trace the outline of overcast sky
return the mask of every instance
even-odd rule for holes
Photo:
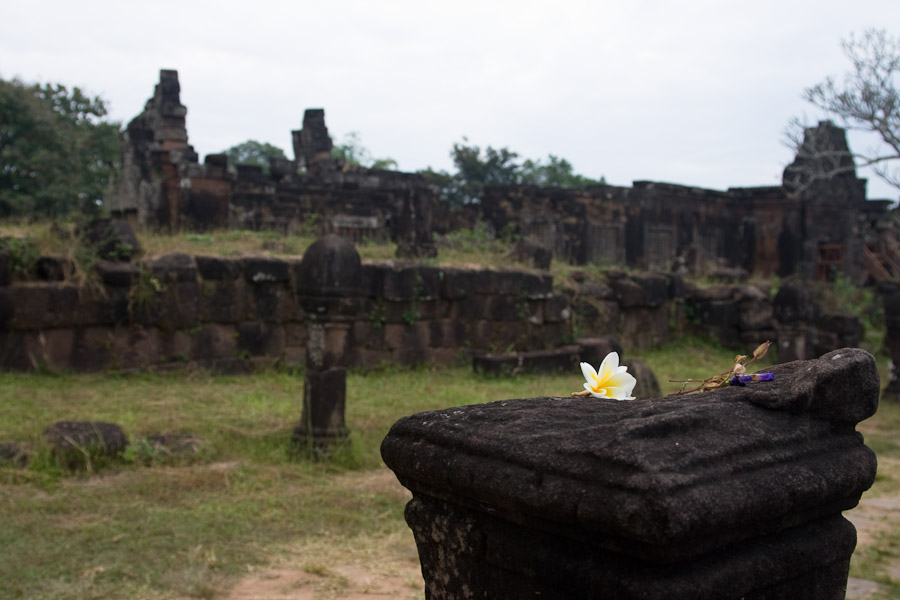
[[[0,78],[77,85],[107,100],[112,118],[126,123],[141,112],[163,68],[178,69],[190,143],[202,157],[251,138],[275,144],[292,156],[290,131],[301,127],[304,108],[325,108],[327,127],[336,141],[355,131],[374,157],[394,157],[402,170],[451,169],[449,149],[465,135],[471,144],[510,148],[524,158],[545,158],[549,153],[568,159],[579,173],[623,186],[642,179],[714,188],[780,184],[782,169],[793,157],[781,140],[791,116],[821,117],[800,98],[804,88],[849,70],[839,41],[867,28],[900,24],[900,1],[771,0],[501,1],[231,1],[203,2],[156,0],[152,2],[46,0],[5,3],[0,20]],[[897,198],[898,192],[866,172],[870,198]],[[851,136],[851,145],[863,150],[871,142]]]

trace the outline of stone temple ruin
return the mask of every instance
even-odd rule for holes
[[[628,187],[601,185],[580,190],[518,186],[488,186],[479,203],[454,212],[439,201],[441,191],[417,174],[354,167],[332,157],[332,144],[321,109],[306,110],[301,130],[292,131],[294,160],[272,160],[267,174],[259,166],[229,165],[224,154],[207,155],[202,165],[188,139],[177,71],[163,70],[153,96],[142,113],[129,122],[123,137],[124,165],[118,188],[109,202],[111,212],[141,225],[168,229],[226,227],[296,232],[314,223],[317,234],[337,233],[351,240],[395,240],[400,256],[435,256],[433,234],[484,222],[495,232],[512,232],[550,250],[555,258],[577,264],[597,263],[643,269],[707,274],[725,269],[768,277],[798,275],[805,279],[828,279],[840,272],[856,283],[900,277],[900,259],[895,210],[892,214],[889,201],[866,201],[866,180],[857,177],[843,131],[826,121],[809,131],[795,161],[785,169],[782,186],[733,188],[723,191],[641,180]]]
[[[887,201],[865,201],[865,183],[841,157],[836,175],[825,181],[818,174],[835,171],[834,165],[817,165],[815,152],[801,152],[779,187],[730,189],[724,192],[662,183],[636,182],[633,187],[597,186],[582,190],[526,187],[488,187],[479,203],[450,212],[435,189],[421,175],[356,168],[333,158],[323,110],[306,110],[302,129],[293,132],[295,160],[273,160],[267,173],[257,166],[229,165],[224,155],[208,155],[202,165],[188,138],[177,72],[163,70],[153,96],[123,134],[123,168],[116,195],[108,202],[113,215],[144,226],[168,229],[222,227],[305,231],[315,221],[317,235],[335,233],[352,242],[364,239],[395,239],[400,255],[433,256],[439,233],[483,222],[497,232],[511,230],[557,257],[578,264],[602,262],[615,267],[589,277],[581,270],[561,284],[544,271],[463,269],[405,262],[362,263],[353,315],[345,311],[328,328],[348,331],[340,365],[313,365],[325,369],[377,365],[381,362],[451,364],[472,353],[535,352],[564,349],[588,338],[606,334],[628,341],[629,350],[652,348],[685,332],[711,335],[726,344],[750,348],[766,340],[777,342],[780,360],[806,359],[843,346],[858,346],[863,334],[859,319],[839,314],[793,282],[779,285],[743,282],[748,273],[823,280],[842,273],[855,282],[900,278],[896,215]],[[264,364],[308,365],[311,331],[322,329],[307,305],[316,295],[299,258],[219,257],[174,254],[132,262],[120,255],[95,265],[100,294],[90,297],[61,274],[73,270],[64,257],[40,257],[35,273],[25,277],[13,272],[9,254],[0,249],[0,367],[14,369],[51,368],[83,370],[161,368],[189,364],[224,372],[239,372]],[[847,147],[843,132],[826,123],[808,132],[809,148],[823,145],[844,158]],[[900,364],[900,336],[889,311],[887,343],[895,363]],[[697,286],[681,274],[704,272],[725,277],[720,285]],[[568,365],[579,353],[567,351],[552,358]],[[900,374],[892,374],[890,392],[900,396]],[[504,369],[508,357],[495,358],[485,369]],[[531,367],[520,353],[511,370]],[[881,286],[895,304],[896,290]]]
[[[319,234],[336,233],[356,242],[366,239],[397,242],[400,256],[435,256],[431,230],[431,210],[440,191],[420,175],[356,167],[331,157],[332,144],[321,109],[306,110],[302,129],[292,132],[295,160],[273,160],[267,175],[261,167],[248,165],[229,166],[225,154],[208,154],[202,164],[188,140],[186,125],[187,108],[181,104],[177,71],[162,70],[152,98],[147,101],[144,111],[129,123],[123,135],[123,169],[118,185],[108,204],[113,216],[125,217],[134,224],[177,231],[186,226],[196,230],[219,228],[268,229],[294,233],[314,221]]]
[[[782,186],[729,189],[725,192],[666,183],[638,181],[632,187],[600,186],[579,190],[518,186],[488,187],[480,203],[481,217],[497,231],[510,229],[553,250],[555,256],[576,264],[597,263],[653,270],[679,270],[703,275],[724,268],[766,277],[798,275],[805,279],[826,280],[840,272],[857,283],[900,276],[900,247],[897,243],[897,223],[890,220],[890,201],[866,201],[866,180],[857,178],[843,131],[826,122],[807,132],[807,146],[827,138],[834,153],[849,160],[849,165],[826,179],[819,176],[828,170],[804,155],[816,153],[809,147],[785,171]]]

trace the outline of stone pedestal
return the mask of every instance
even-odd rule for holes
[[[307,317],[307,366],[301,421],[294,432],[293,439],[296,447],[311,449],[316,453],[325,452],[332,443],[347,436],[348,432],[345,424],[346,370],[348,363],[350,325],[360,303],[361,268],[359,255],[351,244],[337,235],[329,234],[314,243],[304,255],[299,271],[298,295]]]
[[[614,598],[619,599],[783,599],[836,600],[844,597],[850,557],[856,544],[855,528],[840,513],[855,506],[875,477],[876,459],[855,430],[855,424],[876,411],[879,383],[873,357],[860,349],[842,349],[812,360],[774,366],[775,381],[687,396],[623,402],[581,398],[541,398],[504,401],[422,413],[403,418],[394,425],[381,446],[384,461],[414,495],[405,512],[419,549],[428,599]]]

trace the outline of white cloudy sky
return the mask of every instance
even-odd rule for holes
[[[868,28],[900,24],[900,2],[894,0],[644,0],[468,1],[216,1],[38,0],[5,4],[0,21],[0,77],[77,85],[108,100],[112,118],[126,122],[142,111],[162,68],[178,69],[190,141],[201,156],[252,138],[280,146],[291,156],[290,130],[300,128],[304,108],[323,107],[333,138],[355,130],[374,156],[396,158],[402,170],[451,167],[449,149],[464,136],[479,146],[508,147],[526,158],[542,158],[551,153],[569,159],[580,173],[621,185],[644,179],[722,189],[732,186],[777,185],[791,153],[781,142],[790,116],[820,117],[801,98],[802,89],[850,68],[840,49],[840,40]],[[869,196],[897,198],[896,190],[870,177]],[[865,147],[871,142],[851,137],[851,145]]]

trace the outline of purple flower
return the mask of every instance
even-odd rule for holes
[[[734,386],[744,386],[749,383],[760,382],[773,381],[775,377],[773,373],[756,373],[758,374],[746,375],[736,375],[730,380],[730,384]]]

